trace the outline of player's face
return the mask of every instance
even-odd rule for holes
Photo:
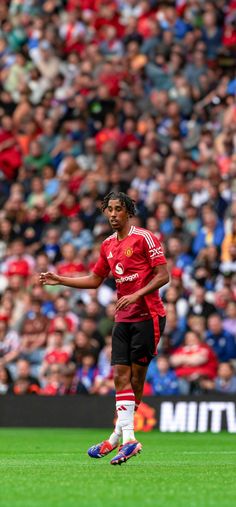
[[[123,229],[127,224],[128,220],[128,215],[127,211],[125,207],[120,201],[115,199],[111,199],[108,203],[107,212],[107,216],[110,224],[113,229],[119,231]]]

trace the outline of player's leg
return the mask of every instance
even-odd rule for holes
[[[148,366],[141,366],[134,363],[131,366],[131,378],[130,383],[135,396],[135,411],[137,410],[142,398],[143,390]],[[120,424],[117,417],[116,425],[113,432],[108,440],[113,444],[122,436],[122,432]],[[117,374],[118,380],[120,382],[122,375],[122,371]],[[121,390],[122,386],[119,385],[118,389]],[[130,387],[126,383],[126,387],[130,389]]]
[[[117,425],[114,432],[111,437],[115,437],[118,431],[122,430],[123,442],[122,448],[119,451],[118,455],[111,460],[112,464],[119,464],[123,461],[125,461],[140,451],[142,447],[140,443],[135,440],[134,431],[134,411],[137,410],[142,398],[145,380],[148,366],[155,352],[156,348],[157,338],[156,333],[160,338],[160,328],[158,324],[158,330],[154,328],[154,324],[152,319],[146,321],[130,323],[129,329],[130,333],[130,353],[129,357],[131,361],[131,366],[116,365],[115,370],[116,406],[118,419],[117,420]],[[125,403],[125,399],[133,401],[126,401],[127,406]]]
[[[138,364],[134,363],[132,363],[131,368],[131,383],[133,391],[135,395],[135,411],[137,411],[139,406],[142,399],[143,392],[148,366],[142,366]]]
[[[111,464],[115,465],[123,463],[140,452],[143,446],[135,439],[134,430],[135,397],[131,381],[132,367],[123,365],[115,365],[114,369],[115,371],[115,378],[114,376],[116,391],[116,405],[118,426],[122,432],[122,443],[116,456],[111,460]]]
[[[132,400],[128,400],[134,407],[134,395],[132,392],[131,394],[132,388],[130,381],[131,375],[131,369],[129,355],[130,355],[129,332],[129,327],[128,323],[118,323],[114,325],[112,340],[112,364],[114,367],[114,378],[117,394],[116,400],[119,405],[123,397],[122,395],[123,391],[128,391],[131,395]],[[117,447],[123,434],[121,422],[122,416],[118,417],[114,430],[108,439],[96,445],[91,447],[88,451],[89,456],[95,458],[100,458],[108,454]],[[127,402],[127,399],[122,401]]]
[[[112,360],[111,362],[114,368],[114,379],[116,394],[116,401],[117,421],[115,429],[115,433],[122,437],[123,442],[134,438],[133,431],[133,417],[135,402],[135,397],[132,389],[131,382],[130,344],[130,323],[122,323],[116,323],[113,328],[112,341]]]
[[[142,399],[143,392],[146,375],[148,367],[146,366],[141,366],[134,363],[131,366],[131,386],[135,396],[135,407],[134,411],[136,412],[139,406]],[[113,445],[120,439],[122,435],[122,430],[118,418],[117,419],[116,424],[113,432],[109,438],[110,443]]]
[[[132,373],[132,367],[130,363],[131,326],[131,323],[121,323],[115,327],[113,346],[112,361],[114,365],[114,377],[116,392],[116,400],[117,422],[115,430],[122,430],[122,444],[117,455],[110,461],[112,465],[120,464],[124,462],[141,451],[142,445],[135,439],[134,430],[135,394],[131,383]]]
[[[117,383],[116,387],[118,393],[120,388],[125,389],[126,387],[128,393],[133,393],[135,396],[135,404],[137,408],[142,397],[145,380],[148,366],[152,358],[155,356],[158,343],[165,326],[165,317],[156,316],[156,317],[147,321],[130,323],[130,352],[131,368],[130,384],[129,384],[129,373],[122,383],[121,381],[122,371],[118,370]],[[140,443],[133,439],[133,433],[126,432],[127,437],[131,437],[130,441],[124,443],[116,456],[111,460],[111,464],[120,464],[141,451],[142,447]],[[124,435],[124,427],[121,421],[120,424]],[[134,411],[132,414],[132,422],[134,419]],[[132,390],[129,392],[131,383]],[[118,414],[118,421],[119,419],[119,412]],[[125,429],[129,427],[126,425]],[[131,417],[129,423],[131,422]]]
[[[132,388],[130,380],[131,376],[131,367],[124,365],[114,365],[114,381],[117,395],[116,396],[116,402],[119,397],[120,393],[125,390],[131,392]],[[122,432],[122,428],[119,417],[117,411],[117,417],[115,426],[114,430],[110,436],[108,440],[113,445],[118,444],[123,435]]]
[[[147,369],[150,362],[156,354],[159,341],[164,329],[166,320],[165,317],[155,316],[154,318],[146,321],[136,322],[132,324],[131,330],[132,334],[131,349],[131,383],[135,396],[135,409],[137,410],[142,398]]]
[[[126,402],[125,401],[120,404],[120,401],[117,402],[117,399],[124,398],[119,396],[119,392],[122,393],[124,392],[131,393],[132,389],[130,381],[131,373],[131,366],[115,365],[114,368],[114,379],[116,390],[116,400],[117,420],[113,431],[107,440],[104,441],[91,447],[88,451],[89,456],[95,458],[101,458],[107,455],[111,452],[118,447],[121,437],[122,439],[123,431],[122,425],[126,424],[124,419],[119,411],[124,410],[130,410],[130,406],[126,408],[121,404]],[[135,405],[134,394],[133,395],[133,405]],[[127,426],[126,431],[128,432],[129,428]]]
[[[127,460],[141,450],[141,445],[135,439],[133,431],[134,421],[134,411],[138,406],[141,400],[148,365],[151,359],[155,356],[158,343],[165,326],[165,317],[156,316],[155,318],[147,321],[132,323],[119,323],[114,326],[113,333],[112,360],[115,370],[116,398],[117,412],[118,416],[115,428],[108,440],[91,448],[88,452],[91,457],[102,457],[118,446],[119,438],[123,435],[123,445],[120,453],[112,460],[111,464],[117,464]],[[130,407],[126,409],[125,403]],[[121,452],[125,449],[125,455]],[[129,437],[130,441],[126,442]]]
[[[118,425],[122,432],[122,440],[123,444],[131,440],[135,440],[134,433],[134,420],[135,398],[131,382],[131,366],[121,365],[118,364],[114,366],[114,378],[116,393],[116,406]]]

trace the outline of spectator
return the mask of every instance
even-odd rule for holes
[[[189,314],[187,321],[187,326],[190,331],[193,331],[199,334],[204,338],[205,338],[206,332],[206,318],[202,315]]]
[[[27,206],[30,208],[36,206],[40,208],[45,208],[47,201],[47,196],[45,191],[44,190],[43,182],[40,177],[36,176],[32,178],[31,185],[31,192],[28,197],[27,202]]]
[[[180,380],[180,390],[183,394],[187,394],[190,392],[198,392],[204,384],[203,383],[205,379],[213,379],[216,377],[217,369],[217,358],[212,348],[206,343],[202,342],[198,334],[193,331],[186,332],[184,344],[177,349],[170,357],[170,364],[174,369],[177,376]]]
[[[36,387],[36,388],[40,386],[39,382],[37,378],[31,375],[31,369],[30,362],[25,359],[19,359],[16,363],[16,368],[15,375],[16,379],[27,380],[29,384],[30,388],[32,386]]]
[[[207,393],[214,391],[218,393],[225,394],[236,394],[236,381],[235,368],[231,362],[224,362],[219,364],[216,380],[204,380],[204,387]]]
[[[12,119],[6,115],[5,117],[1,118],[0,141],[0,162],[2,177],[7,179],[9,182],[15,178],[22,159],[19,146],[16,140],[13,128]]]
[[[171,369],[169,359],[167,356],[159,355],[157,359],[152,361],[149,367],[147,375],[147,382],[152,386],[153,394],[161,396],[175,395],[179,394],[178,380],[175,372]]]
[[[61,258],[60,248],[59,244],[60,240],[60,236],[59,229],[56,227],[50,227],[46,232],[45,237],[43,238],[41,251],[46,254],[51,262],[56,262],[60,260]]]
[[[25,252],[24,240],[20,238],[16,238],[11,244],[9,254],[6,260],[3,265],[3,271],[7,276],[11,276],[17,274],[23,277],[27,277],[32,273],[34,266],[34,261],[33,257]]]
[[[167,255],[173,260],[174,266],[184,270],[184,271],[189,269],[188,268],[192,266],[193,260],[190,254],[185,251],[185,246],[181,240],[180,238],[175,235],[171,234],[169,238],[167,240]]]
[[[202,39],[206,46],[207,56],[208,60],[215,60],[221,44],[222,36],[222,32],[221,28],[217,26],[217,13],[209,3],[204,12],[203,16]]]
[[[2,364],[0,364],[0,395],[3,395],[9,392],[11,388],[12,378],[9,371],[7,367]]]
[[[40,144],[37,140],[35,140],[31,142],[29,151],[29,155],[27,155],[24,159],[25,167],[32,171],[36,171],[40,173],[43,169],[44,166],[49,164],[51,163],[51,159],[49,155],[43,152],[43,149]]]
[[[94,383],[92,390],[93,394],[107,395],[108,394],[114,394],[115,388],[114,383],[113,372],[113,368],[110,363],[111,363],[111,350],[112,336],[108,334],[105,338],[105,345],[99,354],[98,359],[97,365],[98,371],[97,375],[95,376]]]
[[[79,256],[76,248],[73,244],[69,243],[64,243],[62,247],[61,248],[62,260],[57,263],[57,273],[64,276],[72,276],[81,273],[81,274],[85,271],[85,267],[79,258]]]
[[[21,327],[21,331],[23,334],[29,332],[34,336],[34,344],[35,348],[39,348],[45,345],[47,333],[49,325],[49,320],[46,316],[42,314],[41,307],[41,301],[38,299],[33,299],[31,302],[31,309],[23,317]]]
[[[110,366],[111,358],[111,349],[112,337],[111,335],[107,335],[104,340],[105,344],[103,348],[99,354],[98,359],[97,365],[98,369],[98,375],[104,378],[108,378],[110,376],[111,372],[111,364]]]
[[[68,230],[64,232],[61,238],[61,244],[68,243],[72,243],[78,251],[83,248],[86,249],[90,249],[93,241],[91,233],[88,229],[84,229],[83,221],[77,216],[73,216],[68,219]]]
[[[97,329],[96,322],[91,318],[83,318],[81,322],[81,330],[85,332],[88,336],[90,339],[92,346],[96,348],[97,350],[101,349],[104,345],[104,339],[100,332]]]
[[[82,365],[82,360],[85,354],[86,355],[92,353],[92,354],[97,355],[97,348],[92,345],[90,338],[86,333],[81,330],[76,332],[74,340],[74,347],[72,359],[78,367]]]
[[[47,365],[47,367],[44,372],[43,386],[40,391],[41,396],[42,395],[50,396],[54,396],[59,393],[59,389],[62,381],[62,364],[60,364],[54,363],[56,364]]]
[[[196,256],[201,249],[205,247],[210,245],[214,245],[220,247],[224,238],[224,230],[223,226],[221,222],[217,220],[217,216],[215,212],[211,209],[205,208],[203,216],[203,225],[196,237],[195,237],[193,245],[193,251]]]
[[[79,319],[75,312],[71,311],[68,303],[66,299],[63,295],[59,295],[56,300],[54,305],[55,311],[55,317],[52,318],[50,323],[49,330],[51,332],[55,331],[60,330],[67,332],[68,334],[73,333],[77,330],[79,323]]]
[[[233,366],[230,362],[222,362],[219,366],[217,376],[215,380],[215,389],[217,392],[231,394],[235,394],[236,392],[236,377],[235,370]]]
[[[47,343],[43,360],[40,373],[42,378],[48,370],[49,365],[61,365],[65,364],[69,361],[71,354],[71,349],[68,345],[64,345],[63,340],[63,332],[58,330],[53,332],[49,333]],[[51,373],[51,370],[48,371]]]
[[[7,319],[3,317],[0,320],[0,356],[2,365],[6,365],[15,361],[19,355],[20,349],[20,341],[18,333],[8,327]]]
[[[83,394],[87,394],[87,391],[83,384],[76,378],[76,367],[74,363],[70,362],[69,363],[61,367],[61,381],[60,385],[58,389],[58,394],[61,395],[66,395]]]
[[[236,247],[236,218],[232,219],[231,232],[227,233],[222,244],[221,253],[221,269],[223,272],[232,271],[230,272],[235,271],[236,248]]]
[[[236,337],[236,302],[234,301],[229,301],[226,306],[224,315],[223,320],[223,329],[227,331]]]
[[[234,335],[229,332],[223,328],[223,323],[221,318],[219,314],[215,313],[208,317],[207,324],[206,343],[211,347],[212,347],[220,362],[226,362],[232,359],[236,358],[236,343]]]
[[[24,378],[18,377],[14,382],[12,388],[12,394],[17,395],[39,394],[40,392],[38,385],[30,384],[30,381],[26,378],[22,377]]]
[[[115,309],[115,304],[112,302],[108,304],[105,309],[105,315],[100,319],[98,329],[102,336],[104,337],[110,333],[111,333],[113,325],[113,317]]]
[[[204,288],[200,285],[196,284],[192,292],[192,295],[189,300],[189,314],[200,315],[198,316],[202,315],[207,318],[208,317],[212,314],[215,313],[215,306],[211,303],[206,300],[206,292]]]
[[[86,353],[82,358],[82,362],[77,371],[76,376],[78,380],[84,387],[87,391],[88,392],[92,391],[92,388],[96,377],[98,372],[96,366],[96,357],[91,353]]]
[[[35,252],[39,251],[41,244],[41,239],[43,226],[42,207],[38,206],[34,206],[27,210],[25,216],[25,220],[21,227],[21,233],[25,245],[25,249],[27,249],[28,254],[34,256]]]
[[[180,319],[178,319],[175,305],[173,303],[169,303],[166,305],[167,315],[167,321],[163,338],[163,351],[169,353],[177,348],[182,344],[184,337],[184,329],[181,325]]]

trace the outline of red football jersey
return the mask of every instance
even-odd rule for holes
[[[107,238],[101,245],[100,256],[93,269],[94,273],[103,278],[106,278],[111,270],[116,282],[118,300],[123,296],[132,294],[147,285],[154,277],[153,268],[161,264],[167,264],[162,247],[157,237],[145,229],[135,226],[131,226],[128,236],[122,240],[118,240],[116,232]],[[165,316],[165,310],[157,289],[153,292],[140,298],[135,304],[129,305],[125,308],[118,311],[115,315],[115,322],[127,322],[147,320],[157,315]]]
[[[217,376],[217,369],[218,363],[217,358],[212,348],[205,343],[200,343],[199,345],[191,346],[181,346],[171,355],[174,356],[180,355],[190,356],[196,354],[205,353],[206,357],[205,362],[197,365],[187,365],[183,363],[179,366],[175,368],[176,375],[179,377],[190,377],[194,375],[203,376],[213,379]]]

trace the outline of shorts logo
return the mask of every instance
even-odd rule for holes
[[[121,275],[125,274],[124,273],[124,268],[122,264],[121,263],[117,263],[115,267],[115,270],[116,274]]]
[[[130,247],[128,247],[124,252],[127,257],[131,257],[133,253],[133,249]]]
[[[148,362],[148,358],[146,356],[137,360],[139,360],[139,362],[146,363]]]

